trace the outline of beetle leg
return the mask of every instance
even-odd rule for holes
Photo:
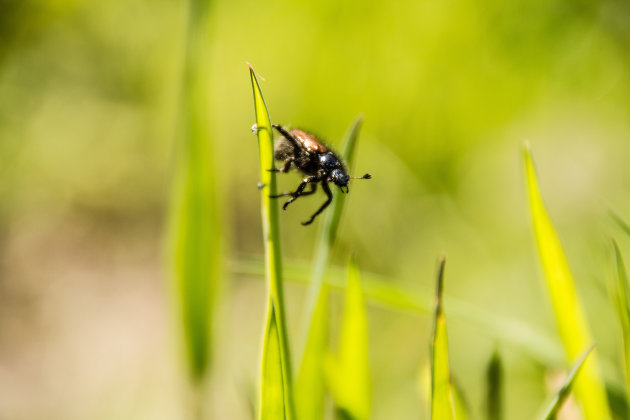
[[[278,168],[274,168],[267,170],[270,172],[274,172],[285,173],[289,171],[292,163],[294,162],[294,159],[292,158],[288,160],[287,160],[283,166],[283,167],[279,169]]]
[[[299,140],[298,140],[287,130],[283,127],[279,125],[275,124],[272,124],[272,127],[276,129],[279,133],[292,143],[295,153],[298,153],[302,148],[303,147]]]
[[[302,222],[302,225],[308,225],[312,223],[317,215],[318,215],[331,203],[332,199],[332,194],[326,180],[321,180],[322,187],[327,196],[327,200],[324,203],[311,217],[308,221],[304,222]]]
[[[318,178],[316,177],[309,177],[305,178],[301,184],[300,184],[295,192],[290,192],[282,193],[275,195],[270,195],[270,198],[277,198],[285,196],[292,196],[283,206],[283,210],[286,210],[287,206],[301,196],[306,195],[310,195],[314,193],[316,189]],[[307,192],[304,192],[305,187],[309,184],[311,185],[311,190]]]
[[[268,197],[273,198],[278,198],[286,196],[300,196],[309,195],[313,194],[316,190],[316,184],[311,183],[311,190],[306,192],[300,192],[300,187],[294,192],[288,192],[280,193],[276,195],[271,195]],[[301,186],[304,184],[305,187],[307,183],[308,182],[304,182],[299,185]]]

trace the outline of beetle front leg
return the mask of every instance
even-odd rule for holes
[[[309,225],[314,221],[315,217],[321,213],[326,207],[328,207],[331,202],[333,197],[327,182],[324,180],[321,181],[322,187],[327,196],[327,199],[324,203],[311,217],[308,221],[302,223],[303,226]]]
[[[284,163],[283,167],[279,169],[278,168],[274,168],[267,170],[270,172],[274,172],[285,173],[289,171],[292,164],[293,164],[294,160],[295,159],[291,158]]]
[[[286,210],[287,206],[301,196],[305,195],[309,195],[313,194],[316,190],[316,182],[319,181],[319,178],[313,176],[304,178],[302,183],[300,184],[295,192],[291,192],[283,193],[275,195],[270,195],[270,198],[277,198],[285,196],[291,196],[291,198],[285,202],[283,206],[283,210]],[[307,192],[304,192],[305,187],[309,184],[311,184],[311,190]]]

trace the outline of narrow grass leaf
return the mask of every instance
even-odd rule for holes
[[[279,334],[277,320],[273,302],[270,301],[267,316],[266,327],[264,336],[263,347],[261,386],[261,395],[260,420],[277,420],[291,418],[285,401],[286,389],[287,385],[283,373],[283,357],[281,349],[281,340]]]
[[[617,272],[616,303],[622,329],[622,339],[626,386],[627,399],[630,403],[630,304],[628,298],[630,294],[627,273],[622,255],[616,242],[612,241],[615,253]]]
[[[210,169],[216,166],[212,159],[213,153],[210,142],[208,64],[206,42],[208,31],[208,9],[199,7],[198,2],[192,0],[189,4],[189,24],[185,60],[180,123],[181,131],[176,142],[172,193],[170,199],[169,236],[168,241],[171,275],[173,282],[174,298],[182,333],[189,374],[195,384],[200,384],[206,376],[210,358],[213,302],[221,272],[221,229],[216,178]]]
[[[450,388],[453,401],[453,407],[454,417],[458,420],[466,420],[470,418],[470,408],[465,399],[464,394],[460,387],[456,385],[456,382],[452,381]]]
[[[436,286],[436,298],[433,337],[431,345],[431,405],[430,418],[433,420],[450,420],[455,418],[453,399],[451,390],[450,371],[448,356],[448,344],[446,324],[442,301],[443,283],[445,261],[443,258],[439,264]]]
[[[294,418],[294,406],[292,388],[291,366],[284,307],[282,276],[282,266],[277,202],[271,200],[269,196],[276,194],[276,181],[275,172],[269,171],[274,167],[273,139],[271,123],[269,115],[255,72],[251,65],[249,67],[253,93],[260,161],[261,189],[263,235],[265,254],[265,272],[269,297],[268,309],[271,313],[267,319],[273,320],[273,326],[277,330],[279,362],[269,364],[265,362],[267,347],[263,349],[263,360],[261,377],[265,378],[278,374],[267,372],[267,369],[279,369],[282,376],[283,387],[284,417],[272,417],[274,410],[269,413],[265,411],[269,405],[261,401],[261,419]],[[266,395],[265,385],[263,381],[262,396]],[[272,325],[270,320],[267,325]]]
[[[338,417],[356,420],[365,420],[370,417],[371,395],[371,379],[369,367],[368,348],[368,329],[366,309],[358,268],[355,262],[351,261],[348,268],[348,282],[340,338],[339,353],[337,357],[331,355],[327,358],[326,367],[326,375],[336,408]]]
[[[301,420],[318,420],[322,418],[325,401],[325,379],[323,368],[327,348],[328,334],[328,287],[324,284],[323,279],[329,264],[332,251],[346,198],[346,194],[341,194],[335,189],[333,202],[325,215],[319,234],[305,311],[305,321],[303,330],[308,331],[296,384],[296,399],[297,409]],[[362,120],[358,117],[351,126],[345,138],[343,156],[350,170],[353,166],[355,146]]]
[[[488,363],[486,370],[486,388],[487,386],[486,400],[487,420],[503,420],[503,368],[501,358],[498,351],[495,351]]]
[[[572,360],[579,356],[580,352],[592,343],[591,336],[584,313],[564,251],[543,203],[530,151],[526,147],[525,156],[526,175],[534,230],[539,253],[546,280],[547,289],[553,306],[560,335],[564,345],[567,358]],[[580,403],[586,420],[602,420],[611,418],[604,387],[599,372],[595,353],[587,362],[583,369],[583,373],[575,384],[575,394]]]
[[[325,215],[319,233],[318,244],[316,249],[308,295],[306,311],[306,323],[310,324],[314,310],[315,303],[319,298],[320,291],[323,281],[324,275],[329,265],[331,252],[336,239],[339,224],[347,195],[341,194],[336,188],[333,193],[334,197],[333,201]],[[357,117],[350,127],[345,137],[342,156],[348,167],[351,173],[353,168],[356,145],[363,118]]]
[[[325,401],[325,378],[324,365],[328,348],[329,335],[328,308],[328,285],[324,284],[321,289],[310,326],[302,361],[295,388],[296,408],[300,420],[318,420],[323,418]]]
[[[554,397],[548,408],[544,412],[543,416],[540,418],[547,420],[551,420],[555,419],[559,411],[569,395],[579,372],[582,368],[589,355],[595,346],[591,346],[580,358],[576,364],[575,364],[562,387]]]

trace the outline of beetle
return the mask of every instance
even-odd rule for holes
[[[323,190],[327,197],[326,201],[320,207],[308,220],[301,225],[310,225],[314,220],[332,201],[332,194],[328,184],[331,182],[338,186],[343,193],[349,193],[348,183],[352,179],[370,179],[372,175],[366,174],[360,177],[352,177],[348,175],[347,167],[341,158],[324,143],[312,134],[297,128],[288,130],[280,125],[273,124],[273,126],[282,136],[275,141],[274,148],[274,158],[285,163],[282,167],[270,170],[274,172],[287,173],[293,165],[305,176],[296,191],[283,193],[275,195],[270,195],[270,199],[291,196],[283,205],[283,210],[286,210],[287,206],[302,196],[310,195],[316,192],[317,184],[321,184]],[[307,185],[311,185],[309,191],[305,191]]]

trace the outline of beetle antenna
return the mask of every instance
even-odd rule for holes
[[[368,173],[366,173],[366,174],[360,177],[350,177],[350,179],[370,179],[373,177]]]

